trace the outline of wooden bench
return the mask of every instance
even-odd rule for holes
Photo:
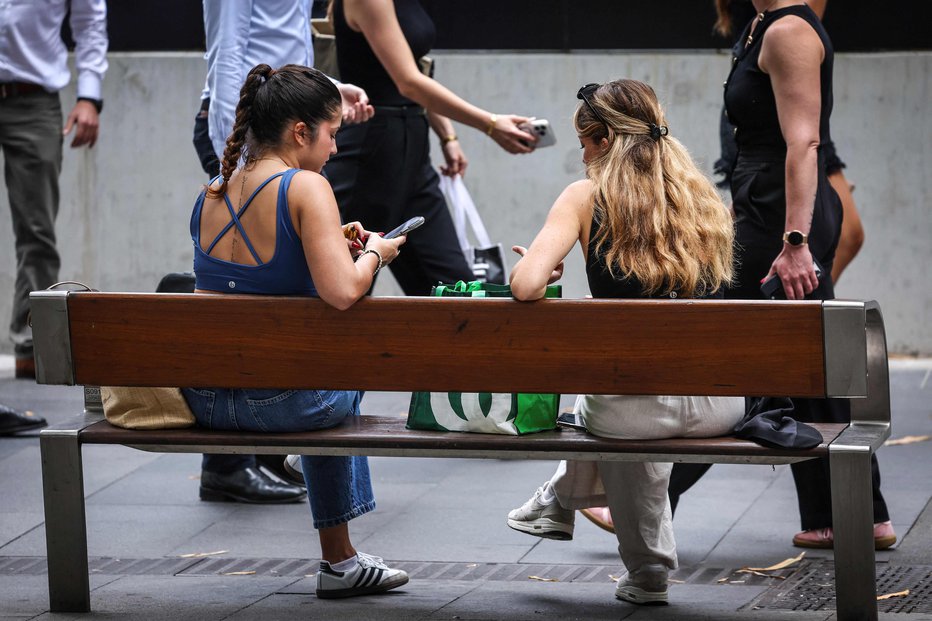
[[[889,388],[885,337],[879,308],[874,302],[794,302],[546,300],[530,304],[501,299],[370,298],[341,313],[317,299],[219,295],[35,292],[31,297],[38,382],[85,386],[86,408],[83,418],[40,432],[51,611],[90,610],[86,528],[81,449],[84,444],[118,444],[154,452],[203,452],[585,460],[781,464],[829,456],[832,470],[837,609],[840,619],[877,619],[870,458],[890,432]],[[333,430],[286,434],[231,433],[199,429],[136,431],[114,428],[102,419],[99,385],[361,389],[373,391],[462,391],[712,395],[786,395],[800,397],[862,397],[852,401],[852,425],[819,425],[825,441],[812,450],[775,450],[733,438],[617,441],[564,430],[521,437],[408,431],[401,416],[366,416]]]

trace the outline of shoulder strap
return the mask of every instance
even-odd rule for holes
[[[257,194],[273,180],[284,175],[288,171],[284,171],[273,174],[265,180],[254,190],[246,201],[242,205],[238,211],[235,211],[229,198],[228,194],[224,194],[223,198],[232,219],[225,225],[214,239],[205,252],[209,254],[222,237],[229,231],[231,227],[236,226],[240,233],[245,244],[255,260],[257,265],[262,265],[263,263],[254,248],[240,220],[241,217]]]

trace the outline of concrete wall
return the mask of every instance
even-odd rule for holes
[[[100,142],[92,151],[67,149],[62,177],[62,206],[57,228],[63,262],[62,279],[79,279],[103,290],[151,291],[165,272],[190,269],[191,255],[188,221],[193,200],[204,180],[191,145],[191,130],[204,74],[204,60],[197,54],[111,54],[104,95],[106,102]],[[667,108],[670,128],[709,173],[718,153],[717,122],[721,101],[721,83],[728,68],[728,56],[712,53],[640,53],[608,52],[579,54],[437,53],[437,78],[481,106],[499,113],[515,112],[550,119],[558,138],[557,146],[524,156],[510,156],[479,132],[461,126],[457,129],[470,163],[466,181],[494,238],[506,245],[530,242],[562,187],[582,175],[581,155],[570,121],[576,102],[575,93],[580,84],[630,76],[652,83]],[[923,265],[932,264],[927,172],[932,168],[932,133],[927,113],[932,53],[842,54],[836,57],[834,133],[839,153],[846,162],[867,234],[866,246],[838,284],[839,297],[878,299],[885,311],[888,338],[892,351],[932,355],[932,335],[926,325],[932,294],[921,274]],[[0,204],[0,351],[11,350],[5,338],[15,268],[5,191],[1,191]],[[565,296],[578,298],[587,292],[580,253],[574,252],[566,268]],[[383,277],[376,291],[384,295],[398,292],[390,278]],[[74,101],[69,90],[62,101]]]

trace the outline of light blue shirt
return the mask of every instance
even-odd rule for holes
[[[69,83],[71,75],[68,65],[68,53],[59,33],[70,5],[70,24],[75,42],[75,63],[78,75],[77,96],[101,100],[101,84],[108,66],[106,55],[108,44],[105,0],[0,0],[0,82],[25,82],[40,85],[50,92],[57,92]]]
[[[206,42],[207,78],[204,95],[211,98],[208,120],[209,134],[216,154],[221,160],[227,138],[232,131],[240,90],[249,71],[257,64],[264,63],[276,69],[286,64],[313,66],[313,52],[310,21],[312,0],[203,0]]]

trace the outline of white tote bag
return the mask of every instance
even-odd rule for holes
[[[440,187],[449,205],[460,246],[473,272],[475,280],[496,284],[506,284],[507,280],[504,252],[501,243],[493,244],[477,209],[466,188],[460,175],[453,177],[441,176]],[[469,243],[468,232],[470,228],[476,242],[474,246]]]

